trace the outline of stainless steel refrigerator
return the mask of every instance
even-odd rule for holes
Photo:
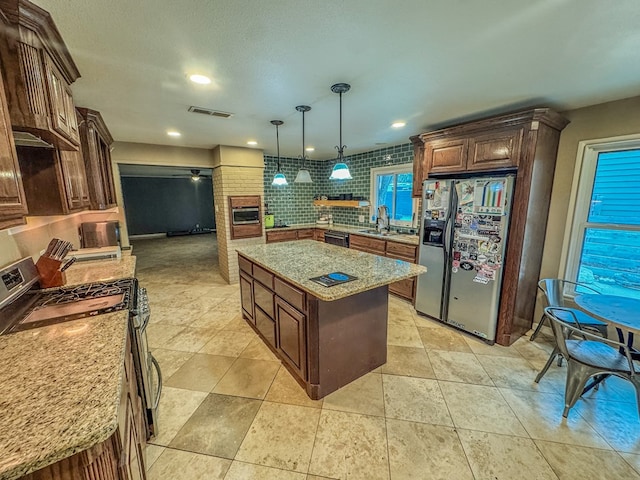
[[[463,178],[428,179],[423,183],[419,263],[427,267],[427,273],[418,276],[415,307],[419,312],[457,327],[493,343],[495,339],[502,281],[503,264],[508,238],[509,217],[515,176],[510,174],[501,176],[494,175]]]

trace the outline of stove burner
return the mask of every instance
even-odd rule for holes
[[[122,302],[119,303],[120,309],[129,308],[132,295],[135,291],[136,283],[135,279],[123,279],[110,282],[96,282],[89,284],[84,284],[72,287],[65,287],[47,292],[43,292],[43,298],[37,303],[36,308],[40,308],[48,305],[59,304],[63,304],[88,299],[124,294]]]

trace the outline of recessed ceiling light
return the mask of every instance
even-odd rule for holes
[[[315,150],[315,148],[311,146],[308,147],[307,148],[306,146],[305,151],[310,152],[316,151]]]
[[[211,79],[208,77],[203,75],[197,74],[192,74],[194,75],[190,75],[189,79],[193,82],[199,84],[206,85],[211,83]]]
[[[399,122],[394,122],[391,126],[394,128],[401,128],[405,126],[406,124],[406,122],[398,121]]]
[[[255,141],[252,140],[247,142],[247,145],[254,146],[258,144],[258,143],[259,142]]]
[[[167,135],[171,136],[172,137],[180,137],[181,135],[181,133],[177,131],[167,131]]]

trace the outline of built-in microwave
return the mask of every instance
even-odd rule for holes
[[[232,221],[233,225],[254,224],[260,223],[260,219],[259,214],[260,214],[259,207],[238,207],[232,209]]]

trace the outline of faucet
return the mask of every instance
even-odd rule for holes
[[[376,224],[376,229],[380,232],[383,230],[390,231],[390,225],[388,208],[385,204],[378,207],[377,213]]]

